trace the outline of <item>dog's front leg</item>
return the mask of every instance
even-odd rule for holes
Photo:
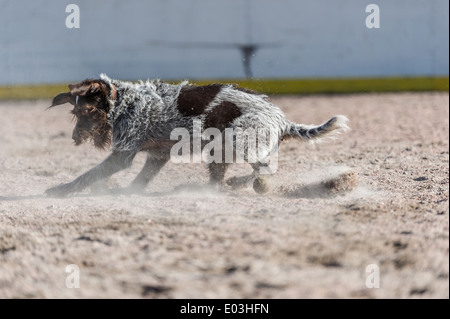
[[[50,196],[57,197],[65,197],[71,193],[78,192],[98,181],[109,177],[115,173],[130,166],[134,158],[135,154],[134,152],[114,151],[111,155],[98,165],[77,178],[72,182],[47,189],[45,193]]]
[[[129,186],[126,191],[130,193],[138,193],[143,191],[147,185],[158,173],[167,162],[170,159],[167,157],[158,158],[148,157],[144,166],[141,171]]]

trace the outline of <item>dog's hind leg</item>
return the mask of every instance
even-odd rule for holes
[[[130,185],[127,190],[134,192],[138,192],[142,191],[153,178],[154,178],[167,162],[170,158],[157,158],[148,156],[146,161],[142,169]]]
[[[251,165],[254,171],[253,173],[254,177],[253,184],[253,188],[256,192],[261,194],[266,193],[270,190],[270,178],[271,174],[261,174],[262,169],[268,169],[269,164],[267,163],[258,162]]]
[[[210,184],[214,185],[218,185],[222,184],[226,171],[229,165],[229,163],[219,163],[211,162],[208,167],[210,174]]]

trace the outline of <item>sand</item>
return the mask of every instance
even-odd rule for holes
[[[142,195],[95,195],[88,191],[66,198],[49,198],[43,194],[47,188],[70,181],[105,158],[109,151],[98,151],[90,145],[74,146],[71,140],[72,125],[69,105],[46,110],[51,101],[0,102],[0,135],[0,298],[449,298],[449,94],[436,93],[369,94],[301,97],[289,96],[273,98],[291,120],[307,124],[319,124],[336,114],[347,115],[352,130],[333,141],[313,145],[293,140],[284,142],[280,148],[277,174],[270,181],[270,192],[260,195],[250,187],[219,192],[202,186],[208,182],[206,167],[202,164],[167,164]],[[115,175],[108,185],[122,187],[131,181],[144,163],[145,155],[140,153],[131,168]],[[251,173],[249,165],[233,165],[226,178]],[[379,270],[379,288],[372,287],[377,273],[372,269]],[[79,283],[79,288],[67,288],[75,283]]]

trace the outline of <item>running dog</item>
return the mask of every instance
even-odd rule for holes
[[[274,149],[278,149],[279,143],[286,138],[297,138],[301,140],[315,140],[332,136],[348,129],[346,117],[341,115],[334,116],[323,124],[315,126],[294,123],[286,119],[282,111],[268,100],[267,96],[250,90],[227,84],[214,84],[203,86],[192,85],[185,81],[178,84],[170,84],[157,80],[135,83],[111,79],[102,73],[99,79],[88,79],[76,84],[69,85],[70,92],[58,94],[53,100],[51,107],[67,103],[74,105],[72,112],[76,119],[76,123],[72,136],[76,146],[91,140],[96,148],[104,149],[111,148],[112,152],[104,161],[71,182],[47,189],[46,194],[50,196],[61,197],[81,191],[95,182],[109,178],[113,174],[130,166],[136,154],[142,151],[148,152],[148,156],[143,168],[127,189],[131,192],[138,192],[143,190],[170,158],[171,149],[177,141],[171,139],[171,132],[177,128],[184,128],[192,134],[194,121],[200,122],[203,129],[216,128],[222,133],[228,128],[245,130],[252,129],[272,137],[258,142],[258,156],[251,161],[247,153],[248,149],[244,146],[244,159],[253,166],[253,186],[256,192],[266,192],[267,188],[261,187],[260,168],[269,164],[266,159]],[[229,163],[215,161],[209,164],[210,184],[221,185]]]

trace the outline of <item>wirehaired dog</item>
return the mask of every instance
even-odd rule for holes
[[[191,85],[186,81],[175,85],[156,80],[134,83],[111,79],[102,73],[97,80],[88,79],[76,84],[69,85],[70,92],[59,94],[53,100],[51,107],[67,103],[74,105],[72,112],[77,119],[72,138],[77,146],[90,140],[97,148],[105,149],[111,146],[112,152],[104,161],[69,183],[46,189],[46,195],[60,197],[80,191],[98,181],[106,179],[115,173],[130,166],[136,154],[141,151],[147,152],[148,156],[143,168],[127,189],[139,193],[170,159],[171,149],[177,141],[171,139],[171,132],[177,128],[184,128],[192,134],[194,121],[200,121],[203,129],[216,128],[222,132],[229,128],[246,130],[253,129],[264,133],[271,138],[258,142],[258,156],[254,162],[250,162],[245,148],[245,160],[251,164],[254,170],[253,179],[255,190],[259,192],[268,191],[261,184],[259,171],[262,166],[267,166],[268,162],[264,161],[273,149],[277,149],[280,141],[289,138],[297,138],[303,140],[315,140],[347,130],[347,117],[339,115],[333,117],[323,124],[317,126],[297,124],[287,120],[281,110],[270,102],[266,95],[231,85],[217,84],[202,86]],[[218,186],[222,183],[229,163],[222,161],[209,163],[210,182]]]

